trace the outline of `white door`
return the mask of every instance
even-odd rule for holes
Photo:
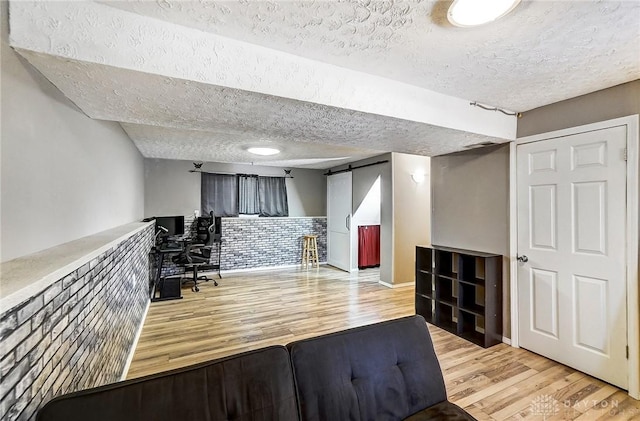
[[[627,337],[625,220],[626,216],[626,164],[624,158],[626,143],[626,127],[622,126],[526,144],[517,146],[518,226],[518,280],[519,340],[522,347],[572,367],[625,389],[628,385],[628,365],[626,353]]]
[[[330,265],[346,271],[350,271],[351,253],[351,239],[350,230],[351,224],[352,192],[352,176],[351,172],[342,173],[328,176],[327,183],[327,262]]]

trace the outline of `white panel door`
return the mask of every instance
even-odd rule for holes
[[[346,172],[328,176],[327,183],[327,262],[330,265],[346,271],[350,271],[351,253],[351,234],[350,236],[352,201],[352,172]]]
[[[628,384],[626,348],[627,327],[625,250],[626,168],[624,153],[626,145],[626,127],[615,127],[560,138],[519,145],[517,151],[518,219],[518,297],[520,346],[626,389]]]

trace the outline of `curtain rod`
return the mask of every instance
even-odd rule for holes
[[[227,175],[248,176],[260,176],[257,174],[247,174],[241,173],[221,172],[213,172],[198,170],[189,170],[189,172],[194,173],[212,174],[217,175]]]
[[[353,168],[350,164],[346,169],[335,171],[328,170],[324,175],[327,176],[338,174],[346,172],[350,172],[354,170],[363,168],[382,164],[387,163],[390,161],[388,160],[382,160],[384,161],[380,161],[373,163],[366,164],[354,167]]]
[[[274,176],[263,176],[256,174],[233,173],[227,172],[208,172],[202,170],[203,162],[193,162],[194,168],[189,170],[190,173],[200,173],[222,175],[232,175],[250,177],[264,177],[287,178],[295,178],[291,174],[292,169],[283,169],[285,175],[284,177]]]
[[[284,176],[267,175],[251,174],[238,173],[220,172],[210,172],[199,170],[189,170],[190,173],[200,173],[204,174],[223,175],[245,176],[246,177],[262,177],[285,178],[294,178],[291,174],[287,174]]]

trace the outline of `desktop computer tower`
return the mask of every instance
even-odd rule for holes
[[[162,300],[164,299],[181,298],[181,277],[169,277],[161,280],[160,293],[160,299]]]

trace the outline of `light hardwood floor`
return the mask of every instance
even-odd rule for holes
[[[183,299],[151,304],[128,375],[132,378],[159,372],[274,344],[284,344],[307,337],[414,314],[414,290],[412,286],[390,289],[378,284],[379,272],[373,268],[353,275],[324,266],[319,269],[304,270],[296,269],[244,273],[224,276],[217,288],[210,282],[201,284],[199,294],[183,287]],[[628,397],[626,392],[562,365],[527,351],[502,344],[485,350],[433,326],[429,326],[444,375],[449,399],[464,408],[480,420],[560,420],[640,419],[640,403]]]

